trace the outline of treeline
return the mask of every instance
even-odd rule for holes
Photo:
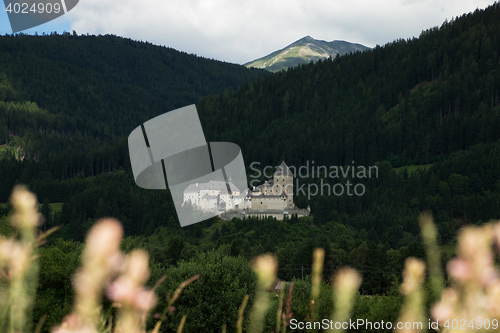
[[[419,231],[415,221],[420,211],[430,210],[435,214],[444,242],[450,241],[456,229],[467,223],[485,222],[492,218],[500,218],[500,163],[491,158],[500,155],[500,142],[493,144],[481,144],[461,152],[453,153],[443,160],[434,164],[428,169],[423,168],[409,174],[407,168],[395,169],[388,160],[377,164],[378,178],[365,179],[353,178],[298,178],[293,185],[301,187],[305,191],[295,194],[294,201],[298,207],[311,207],[315,225],[322,226],[334,221],[353,228],[359,232],[358,237],[378,243],[387,243],[390,247],[397,248],[413,240]],[[71,233],[67,236],[80,240],[87,225],[97,218],[110,215],[118,217],[123,221],[127,234],[152,234],[157,227],[167,225],[177,231],[179,225],[169,191],[151,191],[136,187],[130,171],[122,169],[92,177],[83,177],[81,173],[75,178],[56,180],[40,167],[44,164],[28,160],[20,162],[12,156],[1,163],[0,176],[3,182],[13,182],[15,178],[27,184],[39,197],[41,201],[64,202],[62,214],[54,221],[68,226]],[[365,193],[361,196],[344,194],[339,197],[332,192],[320,194],[322,186],[340,184],[345,185],[348,180],[352,184],[363,184]]]
[[[331,250],[329,269],[344,265],[354,265],[361,270],[378,272],[366,277],[364,290],[368,293],[380,293],[387,289],[397,274],[384,274],[389,263],[397,259],[401,266],[406,256],[424,256],[416,219],[421,211],[431,210],[440,233],[439,240],[442,245],[453,242],[458,228],[471,223],[481,223],[500,218],[500,163],[491,164],[490,157],[500,155],[500,143],[475,146],[463,152],[458,152],[428,168],[409,173],[406,168],[394,169],[387,160],[378,164],[379,177],[363,182],[367,192],[362,196],[348,196],[322,195],[307,197],[300,194],[294,198],[299,207],[311,206],[312,217],[298,219],[294,216],[285,221],[250,219],[216,223],[216,218],[181,229],[169,191],[151,191],[138,188],[129,173],[123,170],[92,177],[78,177],[74,179],[58,180],[40,178],[32,181],[29,186],[44,204],[41,211],[47,218],[45,229],[60,224],[59,237],[81,241],[88,228],[100,217],[113,216],[121,220],[127,235],[153,235],[161,232],[161,247],[151,249],[151,254],[164,264],[174,265],[181,259],[187,260],[196,248],[206,249],[228,246],[231,254],[250,258],[260,253],[271,252],[283,255],[280,278],[289,279],[302,277],[301,267],[310,265],[308,252],[315,246]],[[60,211],[52,212],[49,203],[54,197],[65,203]],[[307,186],[318,181],[317,179],[301,179]],[[12,158],[10,163],[22,163]],[[330,179],[332,184],[340,180]],[[28,164],[38,166],[34,161]]]

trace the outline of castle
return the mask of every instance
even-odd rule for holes
[[[221,181],[210,181],[207,183],[202,183],[190,184],[183,193],[183,205],[189,202],[195,208],[204,211],[212,211],[217,214],[218,214],[227,210],[236,208],[234,206],[240,205],[244,200],[248,189],[242,194],[240,191],[233,183],[231,179],[229,179],[228,183]]]
[[[231,177],[228,182],[220,181],[210,181],[207,183],[198,183],[189,185],[184,192],[183,205],[189,202],[194,208],[207,212],[211,211],[218,215],[223,219],[230,219],[234,217],[256,216],[263,217],[272,216],[278,219],[283,219],[285,215],[308,216],[311,209],[298,209],[295,205],[293,199],[293,174],[284,161],[283,161],[274,174],[272,179],[256,187],[240,191],[232,182]]]
[[[292,173],[284,161],[283,161],[274,174],[272,180],[267,181],[263,184],[253,188],[247,195],[245,199],[245,204],[243,208],[248,209],[278,209],[282,210],[288,208],[294,208],[295,206],[293,200],[293,175]]]

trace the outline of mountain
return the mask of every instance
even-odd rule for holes
[[[249,69],[241,65],[208,59],[169,48],[111,35],[95,35],[58,34],[54,33],[50,35],[34,36],[21,34],[0,36],[0,83],[0,101],[10,91],[17,91],[17,95],[9,93],[5,101],[32,101],[53,115],[69,116],[73,118],[73,124],[66,128],[66,132],[86,132],[98,137],[113,135],[124,136],[139,124],[164,112],[195,103],[205,95],[222,93],[227,89],[236,89],[244,83],[269,73],[263,70]],[[57,125],[48,127],[42,126],[43,130],[58,131]],[[19,133],[20,124],[16,124],[11,133]],[[0,128],[4,114],[0,110]]]
[[[385,294],[399,277],[407,257],[426,258],[418,223],[419,212],[427,210],[433,213],[441,245],[456,241],[457,228],[500,218],[500,16],[499,2],[483,10],[477,10],[422,32],[418,38],[401,39],[373,49],[310,63],[275,73],[200,59],[167,49],[114,37],[30,36],[0,37],[0,116],[0,143],[9,142],[0,149],[0,203],[6,202],[14,184],[25,183],[47,207],[47,227],[63,225],[54,236],[81,241],[94,220],[108,215],[121,219],[126,235],[146,235],[143,240],[124,239],[123,248],[149,247],[154,267],[162,268],[151,277],[171,276],[184,277],[192,275],[165,273],[163,268],[190,261],[194,256],[214,249],[248,259],[265,252],[273,252],[279,260],[278,277],[286,282],[302,277],[302,268],[310,267],[314,248],[325,248],[324,271],[330,273],[345,265],[363,271],[363,293]],[[296,206],[311,208],[311,216],[302,219],[292,216],[289,220],[251,219],[224,221],[210,220],[181,229],[169,191],[150,191],[135,186],[127,145],[127,132],[149,117],[195,100],[205,136],[208,142],[232,142],[241,147],[249,180],[261,183],[269,166],[276,166],[284,160],[299,173],[294,182]],[[66,315],[63,301],[72,299],[69,291],[61,295],[48,289],[71,285],[69,276],[61,286],[52,278],[59,269],[52,264],[42,266],[42,285],[35,323],[47,311],[46,304],[54,305],[49,321]],[[40,256],[59,263],[69,250],[82,248],[56,240],[62,249]],[[377,165],[376,176],[365,178],[359,168]],[[21,160],[9,152],[19,148],[26,158]],[[59,209],[51,214],[49,203],[58,203]],[[442,251],[444,260],[454,255],[448,251]],[[10,208],[0,204],[0,216]],[[75,267],[76,257],[64,267]],[[178,284],[166,285],[173,291]],[[203,271],[215,271],[205,265]]]
[[[306,36],[287,46],[266,56],[244,64],[243,66],[264,69],[272,72],[276,72],[289,67],[294,67],[300,64],[308,63],[312,61],[315,62],[321,59],[325,59],[331,56],[342,55],[358,51],[364,51],[370,48],[363,45],[337,40],[330,42],[315,39],[309,36]]]
[[[20,147],[26,158],[21,161],[0,153],[0,202],[5,202],[15,183],[26,183],[42,201],[67,203],[56,220],[67,225],[60,233],[81,240],[90,221],[102,216],[118,216],[124,223],[127,234],[153,233],[159,226],[179,227],[169,192],[141,190],[134,184],[127,147],[127,136],[138,123],[189,101],[195,101],[207,141],[232,142],[240,146],[250,179],[260,178],[254,167],[276,166],[284,160],[291,166],[367,166],[380,165],[379,177],[370,179],[349,179],[366,186],[366,195],[337,195],[328,189],[339,188],[346,180],[334,176],[301,178],[294,198],[298,207],[310,206],[316,227],[336,221],[363,232],[361,239],[397,247],[409,245],[419,232],[415,222],[419,211],[432,209],[444,231],[461,224],[500,218],[500,127],[500,4],[496,4],[422,32],[418,38],[402,39],[365,51],[306,64],[275,73],[203,60],[162,48],[112,37],[34,36],[0,37],[0,81],[0,140],[13,149]],[[419,172],[399,172],[395,168],[413,164],[427,166]],[[305,193],[313,181],[326,195],[309,195]],[[207,82],[218,91],[198,100],[199,96],[211,93],[203,89]],[[232,72],[246,76],[246,80],[230,81]]]
[[[100,155],[100,162],[85,163],[93,176],[106,168],[111,171],[128,160],[126,141],[116,140],[127,136],[138,125],[156,116],[177,108],[196,103],[204,96],[236,89],[243,84],[270,73],[264,70],[250,69],[243,66],[204,58],[169,48],[111,35],[96,36],[54,33],[50,35],[34,36],[22,34],[0,36],[0,165],[2,151],[10,151],[31,160],[35,160],[53,170],[71,165],[74,161]],[[15,180],[15,176],[8,180],[10,171],[4,174],[0,171],[0,202],[6,202]],[[109,151],[107,145],[117,143],[121,146],[110,165],[103,160]],[[64,177],[74,172],[68,169],[61,173]],[[21,177],[23,183],[29,183],[28,178]]]

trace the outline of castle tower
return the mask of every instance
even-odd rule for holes
[[[293,198],[293,174],[288,167],[284,161],[283,161],[277,169],[274,174],[273,185],[273,194],[280,195],[284,192],[287,196],[287,207],[294,207]]]

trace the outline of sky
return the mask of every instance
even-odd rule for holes
[[[242,64],[264,56],[308,35],[316,39],[329,41],[343,40],[368,46],[382,45],[400,38],[418,37],[422,30],[441,25],[444,21],[492,4],[495,1],[475,0],[287,0],[253,0],[247,1],[227,0],[80,0],[77,6],[66,14],[54,20],[23,32],[31,34],[56,31],[61,32],[74,30],[79,34],[111,34],[149,42],[208,58]],[[6,12],[2,10],[0,14],[0,34],[12,33]]]

